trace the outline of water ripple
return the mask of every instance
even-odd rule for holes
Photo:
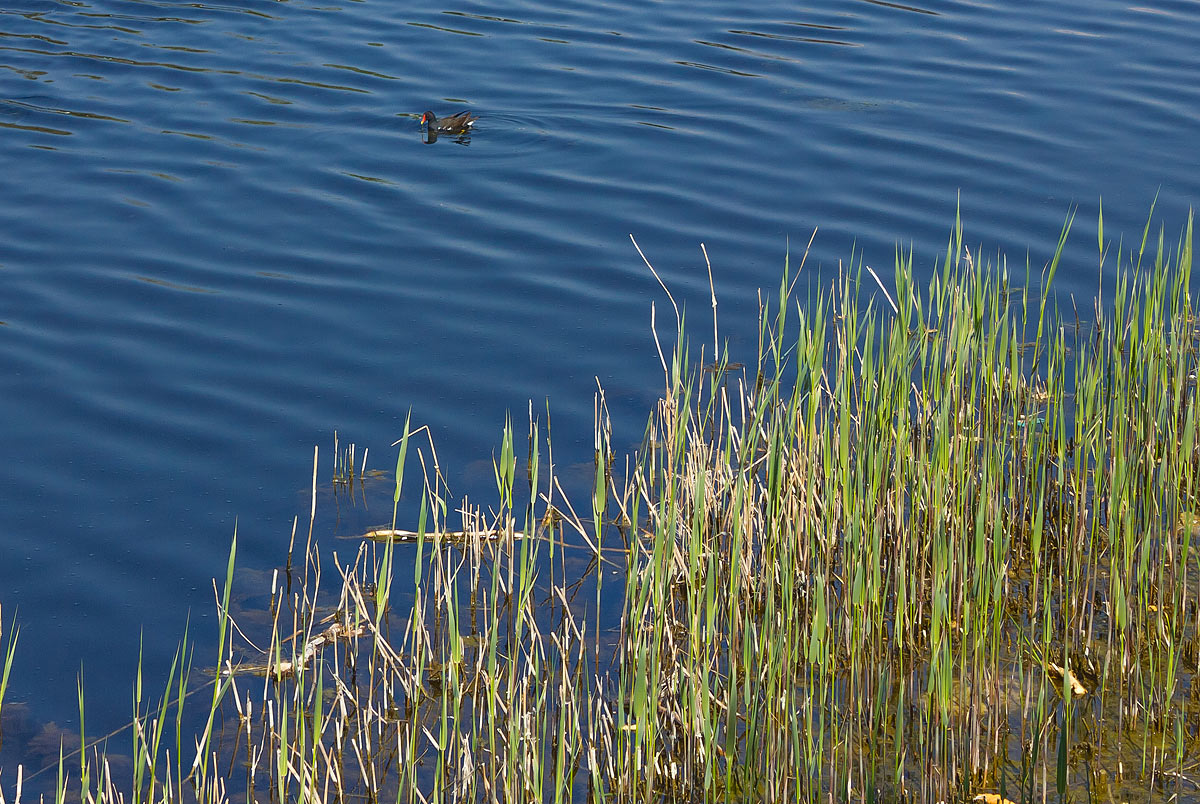
[[[565,455],[576,447],[588,461],[595,376],[613,390],[615,431],[635,445],[662,376],[649,334],[649,303],[664,298],[627,240],[634,233],[680,301],[707,312],[710,282],[698,243],[713,257],[723,334],[743,361],[756,348],[758,288],[776,284],[786,250],[821,228],[804,274],[826,282],[852,251],[885,270],[899,243],[912,244],[920,271],[931,270],[960,204],[970,241],[1038,266],[1052,250],[1065,212],[1079,204],[1079,236],[1094,242],[1095,201],[1103,194],[1107,232],[1140,232],[1153,197],[1171,227],[1200,193],[1193,141],[1200,113],[1200,12],[1192,2],[1130,8],[1112,0],[1050,4],[841,2],[653,4],[516,0],[500,10],[475,1],[446,5],[21,0],[0,12],[0,175],[12,177],[0,207],[0,417],[15,423],[0,480],[10,492],[0,512],[0,588],[33,617],[57,618],[55,635],[31,646],[46,690],[73,689],[77,652],[100,629],[116,654],[136,655],[139,629],[165,636],[146,650],[169,654],[187,609],[208,611],[208,578],[221,563],[236,515],[250,566],[272,567],[308,480],[303,465],[334,427],[383,455],[408,413],[432,427],[445,465],[464,466],[489,450],[506,412],[551,397]],[[418,115],[468,108],[480,116],[470,140],[423,142]],[[1096,275],[1086,253],[1059,274],[1063,293],[1089,294]],[[26,698],[46,701],[45,719],[70,717],[75,703],[26,689]],[[94,554],[57,592],[46,581]],[[71,620],[75,608],[125,618],[133,621]],[[455,489],[474,494],[471,479],[448,468]],[[125,710],[95,713],[124,723]],[[114,601],[141,601],[133,614]]]

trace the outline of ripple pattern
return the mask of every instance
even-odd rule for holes
[[[1076,205],[1079,242],[1094,244],[1096,207],[1103,196],[1107,231],[1139,238],[1152,201],[1169,232],[1181,225],[1200,188],[1194,138],[1200,122],[1200,5],[1172,0],[1138,8],[1107,0],[1030,4],[865,1],[652,3],[597,0],[423,3],[121,0],[20,0],[0,13],[0,415],[7,423],[0,473],[7,500],[0,513],[0,604],[21,609],[23,667],[14,694],[40,702],[42,718],[70,722],[79,658],[99,654],[129,659],[89,670],[89,684],[123,688],[144,628],[148,662],[168,662],[189,610],[201,619],[236,523],[245,567],[271,568],[296,515],[306,511],[312,444],[331,447],[333,432],[369,448],[382,468],[407,413],[432,428],[454,491],[485,499],[491,481],[476,463],[490,452],[506,413],[551,407],[561,464],[588,463],[595,378],[607,389],[618,440],[634,447],[662,380],[649,330],[652,300],[663,328],[665,301],[627,239],[631,232],[690,311],[708,316],[708,278],[699,244],[713,257],[722,330],[738,360],[753,362],[759,287],[774,288],[789,244],[794,261],[815,226],[820,230],[805,271],[828,278],[852,252],[887,273],[897,245],[912,246],[921,270],[932,269],[960,203],[969,241],[1037,269],[1049,256],[1065,215]],[[479,114],[471,140],[422,143],[417,118],[425,108]],[[1060,291],[1090,296],[1097,280],[1095,262],[1082,247],[1060,274]],[[382,518],[384,505],[322,511],[324,533],[348,533]],[[96,723],[123,723],[126,701],[96,697]]]

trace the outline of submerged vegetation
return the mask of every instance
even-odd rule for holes
[[[1200,328],[1190,291],[1191,221],[1177,243],[1122,250],[1099,241],[1102,274],[1117,277],[1088,310],[1067,309],[1051,290],[1070,227],[1044,271],[1014,280],[1003,263],[977,265],[957,228],[929,283],[917,285],[910,254],[899,254],[891,284],[863,265],[844,271],[833,287],[798,302],[787,270],[776,299],[762,307],[757,366],[747,371],[722,353],[706,366],[683,339],[662,361],[667,384],[635,458],[613,455],[602,393],[598,395],[594,483],[581,500],[563,492],[541,422],[530,416],[527,456],[509,424],[494,462],[497,498],[490,508],[451,507],[432,447],[407,433],[399,444],[394,497],[398,503],[410,447],[425,468],[418,522],[372,530],[349,561],[322,568],[314,529],[297,537],[260,618],[230,614],[234,553],[220,595],[219,668],[208,675],[187,671],[190,649],[182,647],[164,694],[150,707],[138,678],[130,784],[120,786],[97,747],[64,746],[56,772],[58,801],[629,801],[1116,801],[1195,796],[1200,774],[1200,694],[1192,684],[1200,658],[1200,566],[1191,548],[1200,523],[1196,388]],[[339,456],[336,483],[354,482],[354,459]],[[15,632],[10,630],[1,693],[12,663]],[[199,728],[188,732],[183,710],[200,709]],[[0,779],[11,802],[15,771]]]

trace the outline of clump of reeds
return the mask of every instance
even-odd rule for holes
[[[999,789],[1018,800],[1073,789],[1111,792],[1120,784],[1190,789],[1197,701],[1179,681],[1195,672],[1197,657],[1197,560],[1190,550],[1197,512],[1195,417],[1198,324],[1189,292],[1191,223],[1170,253],[1160,237],[1153,264],[1143,263],[1146,241],[1117,272],[1112,301],[1098,299],[1089,322],[1057,306],[1050,287],[1066,243],[1067,226],[1033,296],[1028,272],[1016,291],[1004,266],[975,266],[957,228],[940,268],[924,290],[914,283],[910,254],[898,256],[893,287],[862,301],[875,273],[854,266],[831,293],[793,305],[786,275],[775,308],[764,312],[758,371],[750,377],[688,373],[688,353],[676,352],[670,387],[652,426],[628,509],[649,531],[632,545],[621,657],[620,715],[613,741],[619,793],[642,798],[648,789],[712,800],[871,799],[890,796],[932,802]]]
[[[453,510],[431,446],[417,448],[424,475],[418,522],[376,527],[332,573],[322,570],[314,527],[273,585],[266,616],[231,615],[232,556],[220,594],[219,666],[203,686],[191,680],[183,648],[160,703],[147,708],[137,684],[132,787],[118,793],[103,757],[93,751],[59,761],[57,791],[91,801],[464,801],[990,801],[1192,790],[1200,701],[1190,690],[1198,659],[1200,568],[1190,548],[1199,517],[1195,415],[1198,323],[1190,295],[1191,221],[1175,248],[1105,253],[1117,281],[1082,319],[1051,291],[1070,227],[1044,271],[1013,281],[1004,264],[976,265],[957,227],[931,281],[919,287],[909,254],[899,254],[890,285],[862,264],[851,265],[831,288],[799,301],[786,270],[776,300],[763,305],[757,363],[745,371],[721,351],[707,367],[681,337],[664,363],[667,385],[636,458],[618,473],[602,394],[598,396],[594,482],[587,495],[563,493],[542,426],[532,412],[523,460],[510,422],[494,458],[497,499],[487,511],[463,501]],[[196,737],[183,739],[183,704],[200,688],[206,701]],[[397,459],[394,500],[399,501],[411,438],[407,423]],[[353,472],[352,448],[336,462],[334,482]]]

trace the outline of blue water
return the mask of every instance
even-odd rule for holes
[[[317,535],[348,556],[354,544],[334,540],[391,519],[391,482],[383,477],[352,504],[329,493],[333,433],[370,451],[367,468],[391,468],[405,416],[430,427],[452,491],[487,502],[492,457],[506,413],[550,408],[559,470],[567,480],[588,475],[596,378],[607,391],[618,449],[636,446],[663,381],[649,326],[652,300],[665,335],[673,328],[667,300],[629,241],[633,233],[699,330],[710,327],[708,278],[700,243],[712,258],[722,332],[737,359],[752,363],[759,288],[775,288],[790,244],[794,267],[814,228],[820,227],[805,270],[830,277],[853,251],[887,274],[897,243],[913,246],[919,271],[929,272],[961,207],[967,240],[1019,271],[1045,264],[1069,209],[1080,210],[1057,288],[1088,301],[1097,287],[1095,218],[1102,197],[1107,235],[1138,241],[1151,207],[1173,241],[1200,192],[1200,5],[1180,0],[1137,6],[1093,0],[1036,4],[956,2],[688,2],[332,3],[24,0],[0,12],[0,607],[23,628],[8,700],[27,703],[35,722],[75,723],[75,678],[84,662],[92,734],[125,723],[140,639],[150,676],[163,673],[187,621],[203,648],[212,637],[212,576],[220,575],[236,523],[243,577],[263,580],[283,561],[294,516],[307,517],[313,446],[322,448]],[[443,114],[468,108],[481,117],[469,142],[423,142],[417,119],[426,108]]]

